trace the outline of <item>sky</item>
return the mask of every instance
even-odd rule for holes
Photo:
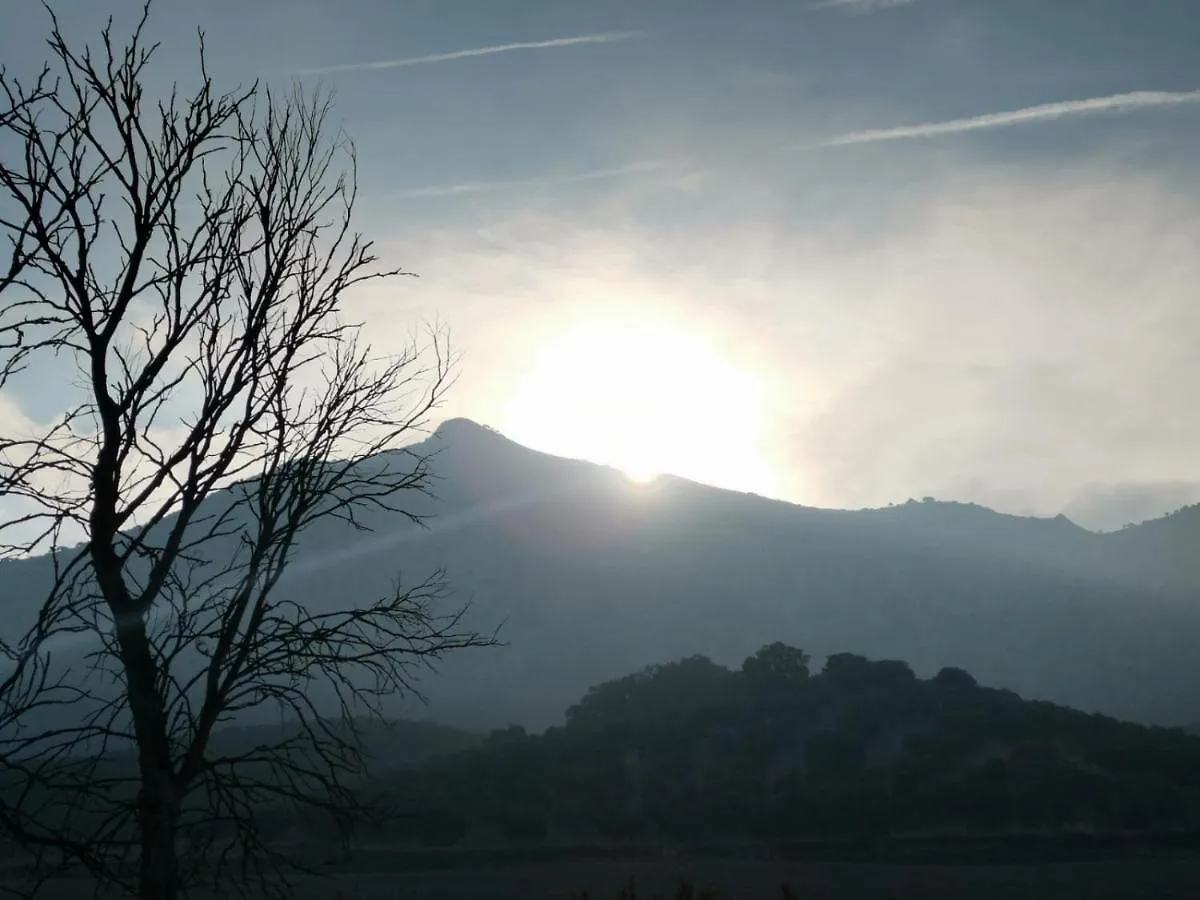
[[[359,226],[377,241],[382,257],[421,276],[362,293],[352,306],[379,347],[400,346],[417,322],[436,318],[450,328],[462,361],[443,414],[480,420],[537,449],[618,465],[640,479],[661,471],[813,505],[854,508],[923,497],[971,501],[1016,514],[1068,515],[1090,528],[1114,528],[1200,501],[1200,252],[1200,61],[1195,0],[741,0],[209,0],[154,0],[150,31],[161,42],[158,78],[194,80],[195,29],[202,28],[218,82],[321,85],[336,91],[336,119],[356,142],[360,168]],[[31,70],[44,56],[45,17],[39,5],[5,0],[0,55],[11,71]],[[0,397],[0,421],[52,419],[56,394],[46,383]],[[91,38],[101,19],[95,3],[65,0],[56,5],[68,34]],[[139,4],[113,0],[104,8],[128,23]]]

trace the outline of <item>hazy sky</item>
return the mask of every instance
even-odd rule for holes
[[[548,451],[638,464],[638,443],[658,446],[645,465],[816,505],[863,507],[932,494],[1024,513],[1073,515],[1086,525],[1113,527],[1200,499],[1200,165],[1200,20],[1194,0],[740,0],[209,0],[156,0],[152,31],[163,41],[163,76],[190,77],[194,27],[205,28],[216,75],[231,84],[261,76],[283,84],[291,76],[337,88],[338,115],[359,146],[363,194],[359,224],[378,239],[385,256],[423,276],[359,300],[377,344],[404,338],[416,318],[437,316],[451,326],[464,362],[446,415],[467,415]],[[41,59],[44,16],[37,4],[5,2],[0,57],[13,70]],[[54,401],[44,392],[0,399],[0,414],[45,418]],[[59,3],[68,31],[90,36],[98,3]],[[126,20],[136,4],[113,0],[104,6]]]

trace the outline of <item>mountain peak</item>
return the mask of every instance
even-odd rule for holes
[[[465,417],[454,417],[445,420],[439,424],[433,435],[442,438],[460,439],[464,437],[500,434],[496,430],[488,426],[483,425]]]
[[[432,439],[444,445],[452,445],[462,449],[477,449],[502,445],[511,445],[515,443],[495,428],[464,417],[453,417],[445,420],[439,424],[433,433]]]

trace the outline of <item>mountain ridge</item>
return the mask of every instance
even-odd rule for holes
[[[1061,513],[1054,516],[1020,515],[1002,512],[974,502],[926,498],[922,500],[911,498],[902,503],[890,503],[884,506],[844,508],[838,507],[820,507],[746,491],[717,487],[667,472],[639,486],[644,489],[652,489],[655,483],[665,481],[683,482],[724,492],[759,498],[798,509],[824,513],[855,513],[892,511],[915,507],[955,508],[1011,519],[1052,523],[1068,523],[1073,527],[1091,534],[1108,533],[1088,529]],[[617,468],[581,458],[560,456],[535,449],[511,438],[495,427],[461,416],[455,416],[442,421],[430,435],[431,439],[445,441],[488,441],[531,454],[595,466],[614,472],[621,472]],[[1172,513],[1161,518],[1169,518],[1176,513]]]
[[[703,653],[725,664],[741,659],[769,638],[788,640],[819,656],[848,649],[874,658],[902,658],[927,675],[946,665],[966,668],[985,681],[1029,696],[1150,723],[1171,725],[1200,720],[1200,700],[1186,686],[1200,676],[1187,636],[1200,630],[1200,608],[1192,601],[1200,564],[1188,550],[1197,516],[1188,511],[1116,533],[1092,533],[1063,518],[1011,517],[974,504],[917,501],[868,510],[826,510],[717,488],[671,476],[636,485],[616,469],[535,451],[469,419],[452,418],[406,452],[431,453],[432,497],[412,494],[412,510],[431,517],[424,528],[377,509],[364,514],[365,534],[331,521],[301,538],[281,586],[315,609],[345,603],[348,592],[368,597],[390,589],[397,575],[410,582],[444,567],[456,592],[455,603],[470,602],[469,625],[487,632],[503,624],[504,647],[449,656],[420,687],[431,703],[397,697],[389,715],[421,716],[468,728],[553,725],[583,689],[660,659]],[[48,568],[45,559],[0,563],[0,594],[9,598],[10,628],[36,602]]]

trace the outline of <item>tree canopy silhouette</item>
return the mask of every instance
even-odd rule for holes
[[[660,665],[595,686],[559,725],[538,736],[510,730],[384,782],[413,813],[391,836],[445,847],[481,839],[514,846],[624,842],[682,842],[697,847],[753,842],[890,840],[1019,839],[1033,829],[1046,836],[1174,833],[1200,825],[1200,740],[1180,730],[1141,727],[980,686],[967,671],[947,668],[928,680],[917,678],[906,663],[845,653],[830,655],[820,673],[808,674],[806,653],[777,641],[748,657],[739,669],[727,669],[700,656]]]

